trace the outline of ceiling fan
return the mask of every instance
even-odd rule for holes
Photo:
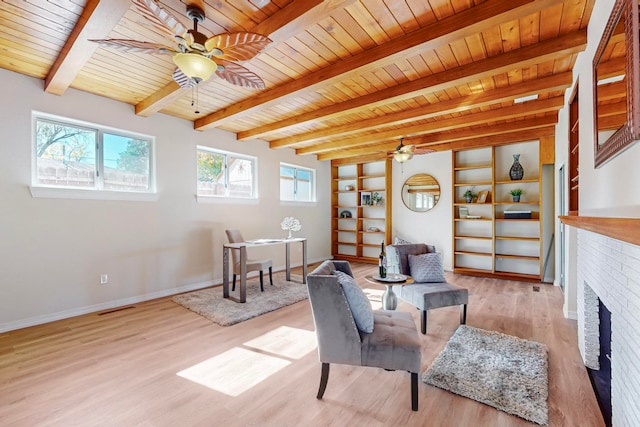
[[[206,19],[204,10],[196,5],[187,5],[186,14],[193,22],[193,29],[186,29],[176,17],[158,5],[155,0],[132,0],[132,2],[147,20],[163,32],[174,39],[177,45],[173,48],[157,43],[124,39],[93,39],[89,41],[98,43],[102,46],[115,48],[129,52],[135,52],[172,55],[177,68],[173,74],[173,79],[183,88],[193,87],[199,83],[208,79],[214,73],[219,77],[235,85],[251,88],[264,89],[265,84],[259,76],[235,62],[249,60],[262,51],[271,41],[267,36],[248,32],[223,33],[208,37],[198,31],[198,24]]]
[[[435,152],[435,150],[424,148],[416,148],[414,144],[404,145],[402,140],[405,138],[400,138],[400,144],[396,148],[391,154],[396,161],[403,163],[413,158],[414,155],[427,154]]]

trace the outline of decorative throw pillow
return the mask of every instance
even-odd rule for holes
[[[355,321],[358,330],[368,333],[372,333],[374,329],[374,314],[369,300],[364,292],[351,276],[341,271],[336,270],[334,274],[336,275],[343,290]]]
[[[415,255],[408,255],[409,267],[411,275],[417,283],[433,283],[446,282],[443,265],[441,257],[438,253],[425,253],[427,254]]]

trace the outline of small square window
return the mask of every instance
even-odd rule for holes
[[[287,201],[311,202],[315,201],[315,170],[293,165],[281,163],[280,166],[280,201]]]
[[[197,174],[198,178],[197,191],[197,196],[213,196],[235,198],[256,198],[256,187],[255,183],[256,171],[256,158],[202,147],[198,147],[197,158]]]

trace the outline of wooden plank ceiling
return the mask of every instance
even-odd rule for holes
[[[207,35],[248,30],[269,36],[273,42],[261,54],[242,65],[261,76],[267,87],[261,91],[232,85],[214,75],[195,90],[180,88],[170,77],[175,68],[170,56],[123,52],[88,42],[89,38],[124,38],[173,45],[173,41],[146,20],[128,0],[3,0],[0,11],[0,67],[42,79],[45,91],[63,96],[68,87],[111,98],[135,106],[135,115],[148,116],[160,112],[194,122],[195,130],[218,128],[236,133],[239,141],[267,140],[273,149],[292,148],[300,155],[316,154],[320,160],[387,156],[404,136],[404,143],[437,150],[502,143],[552,135],[577,56],[586,46],[586,29],[595,0],[181,0],[159,0],[159,5],[180,19],[185,28],[193,28],[185,12],[187,4],[200,4],[208,17],[197,29]],[[514,99],[537,94],[536,99],[517,104]]]

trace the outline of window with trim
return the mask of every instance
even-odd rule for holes
[[[198,178],[197,191],[197,196],[213,196],[235,198],[256,198],[256,158],[199,146],[197,150],[197,174]]]
[[[280,201],[315,202],[315,170],[289,164],[281,163],[280,166]]]
[[[36,187],[45,187],[102,191],[151,193],[155,188],[152,181],[152,172],[153,138],[123,131],[119,131],[95,125],[47,115],[36,114],[34,134],[34,165],[31,184]]]

